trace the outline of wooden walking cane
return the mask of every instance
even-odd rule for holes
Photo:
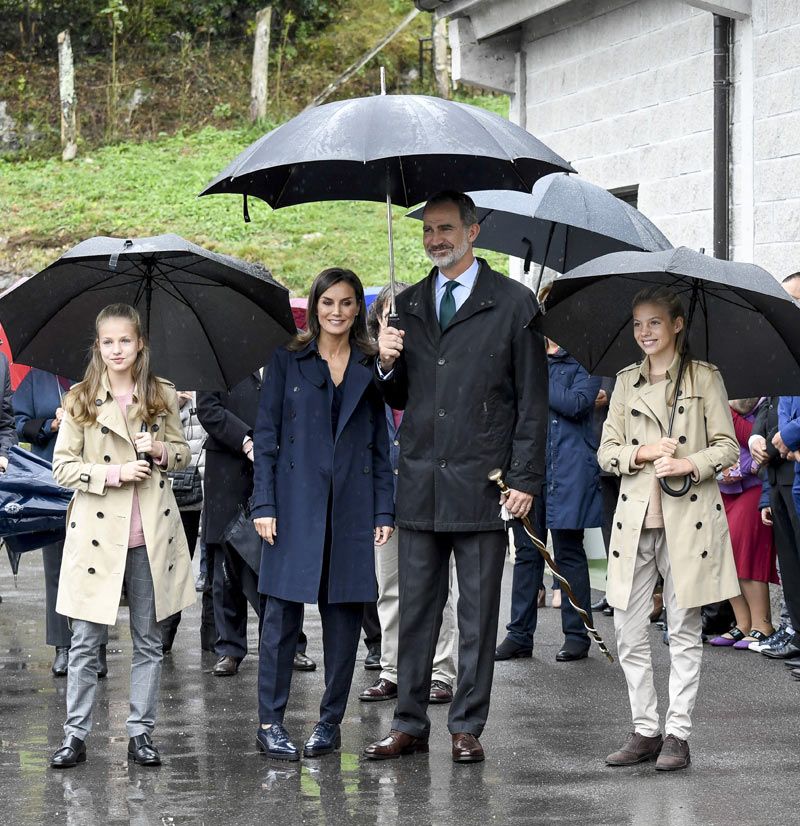
[[[545,545],[534,533],[528,516],[524,516],[520,520],[526,533],[547,563],[553,575],[560,583],[570,603],[580,616],[587,631],[594,639],[603,654],[612,662],[614,661],[602,638],[594,627],[590,626],[590,618],[587,612],[578,604],[569,582],[560,572]],[[502,470],[494,469],[489,473],[488,478],[497,484],[503,495],[507,496],[511,492],[502,478]]]

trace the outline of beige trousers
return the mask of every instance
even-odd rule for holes
[[[702,655],[701,608],[678,609],[664,529],[642,529],[634,571],[632,589],[627,610],[615,608],[614,617],[618,654],[626,678],[635,732],[645,736],[655,736],[660,730],[649,640],[649,615],[652,609],[652,595],[659,571],[664,579],[663,597],[666,606],[669,631],[671,665],[669,683],[669,705],[665,720],[665,732],[686,740],[691,734],[691,714],[696,700]]]
[[[398,553],[399,529],[396,529],[388,542],[383,546],[375,548],[376,572],[379,593],[377,607],[381,629],[381,678],[397,683],[397,665],[399,618],[399,596]],[[456,625],[453,601],[454,563],[451,555],[450,566],[450,591],[443,613],[442,622],[435,652],[431,679],[444,682],[453,687],[456,675],[454,656]]]

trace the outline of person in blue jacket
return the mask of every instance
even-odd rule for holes
[[[52,462],[55,444],[63,414],[62,399],[73,383],[68,379],[33,367],[21,381],[13,397],[13,406],[17,434],[21,442],[29,443],[31,452],[40,457]],[[55,608],[58,591],[64,544],[63,540],[43,547],[42,554],[45,579],[46,623],[46,644],[56,649],[51,670],[55,677],[67,676],[71,632],[68,618],[57,613]],[[100,647],[98,657],[98,677],[107,676],[106,653],[107,631]]]
[[[335,751],[341,744],[339,725],[343,718],[352,680],[365,602],[377,600],[374,547],[384,545],[393,532],[393,481],[383,403],[371,377],[376,349],[367,332],[364,293],[360,280],[351,270],[333,268],[322,271],[313,282],[308,299],[308,330],[274,353],[265,373],[254,435],[254,488],[250,514],[264,542],[258,590],[266,596],[260,647],[258,748],[269,757],[294,761],[300,757],[283,724],[290,689],[294,651],[303,616],[303,603],[317,603],[322,621],[325,674],[325,688],[320,707],[320,717],[302,752],[308,758]]]
[[[546,479],[542,496],[535,498],[536,506],[533,522],[534,532],[546,543],[547,528],[551,532],[555,562],[571,585],[578,602],[591,616],[589,569],[583,545],[584,529],[602,526],[602,504],[599,479],[600,469],[596,459],[597,440],[593,423],[594,405],[601,387],[601,378],[591,376],[562,348],[548,339],[547,346],[549,373],[549,422],[548,426]],[[544,572],[544,559],[516,520],[513,525],[516,551],[512,590],[511,620],[507,626],[507,635],[497,648],[494,659],[499,660],[532,656],[533,638],[537,622],[537,598]],[[555,659],[561,663],[588,657],[590,641],[582,620],[566,598],[560,603],[564,642]]]

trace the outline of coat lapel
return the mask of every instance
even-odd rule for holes
[[[421,319],[425,331],[434,345],[438,348],[441,332],[435,306],[435,289],[437,268],[433,268],[428,275],[420,284],[420,288],[405,306],[406,312]]]
[[[345,426],[352,415],[367,387],[371,384],[373,376],[372,369],[362,363],[365,358],[363,353],[356,348],[351,346],[351,353],[343,383],[344,383],[342,401],[334,443],[337,441]]]
[[[121,437],[126,441],[132,444],[132,433],[129,429],[129,425],[110,389],[105,374],[101,380],[101,388],[94,402],[98,405],[97,421],[100,425],[104,426]]]
[[[318,356],[318,349],[314,340],[304,349],[295,355],[297,361],[299,370],[305,379],[315,386],[319,388],[323,387],[326,382],[326,377]]]
[[[495,305],[495,297],[489,274],[489,267],[483,259],[479,259],[480,266],[473,289],[463,305],[459,308],[448,327],[446,332],[458,324],[478,313],[491,308]]]

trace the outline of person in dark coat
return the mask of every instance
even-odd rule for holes
[[[302,621],[304,603],[318,603],[322,624],[326,683],[318,721],[302,752],[307,757],[318,757],[340,747],[339,725],[343,717],[352,680],[365,602],[376,601],[374,545],[384,545],[393,530],[393,487],[388,438],[380,396],[371,380],[375,347],[367,335],[363,287],[354,272],[336,267],[319,273],[309,294],[308,331],[274,354],[268,366],[255,433],[255,487],[251,512],[257,530],[267,544],[263,552],[259,588],[267,597],[260,645],[258,746],[269,758],[299,760],[299,753],[282,724],[291,684],[292,644]]]
[[[543,501],[545,528],[539,527],[539,538],[546,542],[546,530],[550,528],[556,564],[570,583],[579,604],[591,615],[588,561],[583,547],[584,529],[602,525],[602,502],[599,485],[600,470],[596,457],[597,445],[593,417],[601,379],[592,377],[577,361],[555,343],[548,341],[549,385],[549,423],[547,443],[547,470]],[[531,656],[537,617],[537,597],[544,570],[544,560],[522,528],[515,523],[514,533],[517,546],[512,591],[511,619],[505,639],[498,647],[494,657],[498,660]],[[568,600],[564,599],[561,605],[562,630],[566,641],[555,657],[560,662],[579,660],[588,656],[590,641],[582,620]]]
[[[474,203],[463,193],[447,192],[428,200],[423,217],[423,246],[435,266],[428,277],[403,292],[396,301],[400,328],[389,326],[380,332],[377,379],[387,405],[405,410],[400,441],[397,498],[397,523],[400,528],[399,554],[400,614],[397,709],[388,737],[366,747],[365,756],[379,760],[427,750],[430,724],[427,713],[434,648],[448,591],[450,554],[454,553],[459,586],[458,617],[460,636],[457,687],[448,717],[454,762],[467,763],[485,759],[479,739],[487,718],[492,681],[501,585],[507,539],[500,513],[497,487],[486,474],[500,467],[511,491],[505,504],[513,517],[525,516],[544,479],[547,405],[547,365],[542,339],[530,326],[538,310],[534,295],[527,287],[499,274],[473,255],[472,246],[480,230]]]
[[[70,380],[33,367],[21,381],[14,394],[13,403],[17,435],[20,441],[29,443],[31,452],[51,462],[63,412],[62,401],[64,395],[73,384]],[[55,611],[64,544],[63,540],[43,547],[42,554],[45,579],[46,613],[46,644],[56,648],[51,670],[55,677],[67,676],[71,632],[68,618]],[[99,650],[98,676],[102,678],[107,675],[106,653],[107,631]]]
[[[12,403],[12,392],[10,380],[10,368],[8,360],[4,353],[0,353],[0,473],[4,473],[8,465],[8,453],[11,446],[17,443],[17,435],[14,422]]]

